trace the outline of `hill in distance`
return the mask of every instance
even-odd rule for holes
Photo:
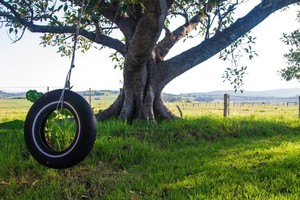
[[[282,98],[295,97],[300,96],[300,88],[291,88],[287,89],[278,89],[262,91],[244,91],[243,93],[239,92],[235,92],[231,90],[217,91],[208,92],[200,93],[189,93],[192,94],[202,94],[210,96],[221,95],[228,94],[232,96],[247,97],[273,97]]]
[[[231,101],[243,101],[272,102],[284,102],[289,101],[298,102],[298,98],[300,95],[300,88],[292,88],[288,89],[278,89],[262,91],[252,91],[236,92],[236,93],[232,90],[215,91],[207,92],[182,93],[178,95],[165,93],[162,95],[164,101],[171,102],[177,101],[182,102],[195,101],[201,102],[220,101],[224,101],[224,94],[229,94]],[[83,96],[88,96],[90,95],[94,97],[96,96],[101,97],[105,96],[106,97],[116,98],[119,92],[119,91],[102,90],[96,91],[98,90],[93,90],[92,92],[88,91],[76,91]],[[0,98],[25,98],[25,92],[21,93],[14,93],[4,92],[0,90]]]
[[[292,88],[288,89],[278,89],[262,91],[244,91],[243,93],[239,92],[236,92],[236,93],[232,90],[226,90],[218,91],[194,93],[183,93],[179,95],[181,97],[185,99],[189,98],[190,100],[195,101],[223,101],[224,99],[224,94],[229,94],[230,96],[231,101],[236,101],[243,102],[247,101],[252,102],[297,102],[300,95],[300,88]]]

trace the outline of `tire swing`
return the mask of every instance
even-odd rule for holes
[[[65,86],[65,88],[52,91],[45,94],[33,104],[28,113],[25,120],[24,131],[24,136],[27,148],[33,157],[42,165],[52,168],[61,169],[71,167],[79,163],[86,158],[92,149],[96,138],[96,133],[97,129],[95,116],[91,107],[83,97],[76,93],[71,91],[70,82],[71,72],[75,65],[74,65],[76,46],[78,38],[81,18],[83,11],[81,8],[74,38],[73,54],[70,69],[67,75]],[[82,9],[84,4],[82,0]]]

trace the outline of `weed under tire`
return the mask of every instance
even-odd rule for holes
[[[76,93],[68,90],[64,90],[64,97],[62,102],[60,98],[63,90],[55,90],[45,94],[33,104],[26,117],[24,128],[24,136],[27,147],[32,156],[41,164],[48,167],[59,169],[71,167],[77,164],[86,158],[86,157],[92,149],[96,138],[96,119],[90,106],[83,97]]]

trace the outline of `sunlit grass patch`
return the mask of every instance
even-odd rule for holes
[[[14,120],[24,120],[27,113],[32,103],[28,101],[25,99],[0,99],[0,123]]]

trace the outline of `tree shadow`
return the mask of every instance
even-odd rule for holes
[[[0,132],[6,131],[21,130],[22,130],[24,125],[24,121],[20,120],[12,120],[14,121],[4,122],[0,123]]]
[[[118,182],[116,187],[124,192],[129,191],[137,191],[147,197],[151,198],[174,199],[178,198],[185,199],[211,199],[215,198],[224,199],[269,198],[274,197],[294,197],[293,193],[299,194],[300,181],[299,166],[300,124],[298,120],[293,121],[256,119],[247,118],[235,119],[222,119],[205,117],[200,119],[190,120],[182,120],[179,125],[178,122],[170,122],[154,126],[150,129],[142,126],[135,130],[125,129],[120,135],[117,127],[110,127],[110,134],[105,136],[109,138],[106,143],[96,144],[94,154],[98,151],[108,156],[102,156],[104,164],[112,164],[109,156],[113,150],[119,149],[114,158],[120,160],[121,166],[119,170],[124,171],[130,171],[133,175],[129,173],[123,178],[124,182]],[[137,155],[143,150],[146,156],[133,164],[132,159],[128,154]],[[128,152],[128,148],[124,148],[124,144],[131,147],[132,152]],[[146,145],[146,149],[141,149],[141,144]],[[127,182],[134,183],[128,188]],[[105,149],[111,144],[110,150]],[[118,140],[118,144],[114,140]]]

